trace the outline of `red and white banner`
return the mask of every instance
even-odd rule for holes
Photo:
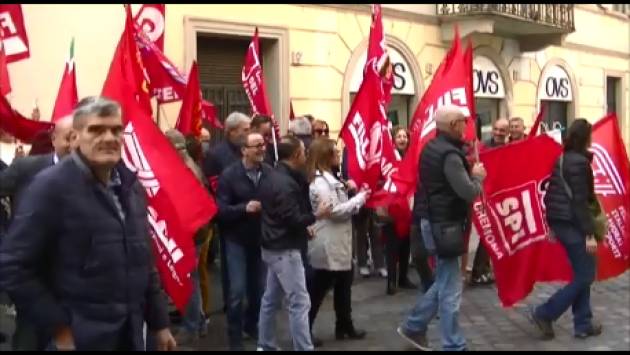
[[[604,242],[599,248],[597,254],[598,258],[597,279],[601,280],[616,276],[624,272],[630,267],[630,163],[624,147],[624,142],[621,136],[616,115],[612,114],[603,118],[593,125],[591,151],[593,155],[592,165],[596,194],[608,218],[609,230]]]
[[[0,33],[0,95],[5,96],[11,92],[12,90],[9,73],[8,66],[7,58],[4,50],[4,46],[2,40],[2,33]]]
[[[260,49],[259,42],[258,29],[256,26],[254,35],[247,51],[242,71],[242,82],[247,95],[254,115],[259,114],[271,117],[272,123],[274,129],[275,137],[280,137],[280,129],[271,109],[266,93],[266,89],[263,71],[259,57]]]
[[[30,55],[28,38],[22,13],[22,9],[20,4],[0,4],[0,30],[2,34],[4,46],[7,57],[7,62],[10,63],[28,58]]]
[[[409,148],[399,167],[398,171],[393,174],[393,179],[397,187],[398,193],[407,196],[411,195],[415,192],[418,175],[418,165],[421,152],[425,144],[435,136],[436,130],[435,112],[439,107],[452,104],[460,107],[464,115],[471,118],[475,117],[473,82],[472,47],[470,43],[465,51],[461,50],[459,34],[456,27],[452,47],[438,68],[430,85],[424,94],[414,114],[410,131],[411,139]],[[467,140],[475,140],[475,128],[474,119],[469,119],[465,135]]]
[[[473,205],[473,222],[483,244],[491,258],[495,275],[499,298],[504,306],[509,307],[526,297],[532,290],[536,282],[553,281],[569,281],[573,276],[565,250],[559,242],[551,242],[547,237],[549,233],[545,212],[544,197],[554,165],[562,152],[562,147],[546,134],[480,153],[480,159],[488,173],[484,183],[487,198],[485,203],[478,199]],[[591,149],[594,155],[592,166],[595,179],[595,192],[609,220],[609,230],[604,243],[599,244],[597,255],[597,280],[603,280],[620,275],[630,267],[630,192],[630,166],[614,114],[599,121],[593,126]]]
[[[134,29],[129,6],[125,6],[126,14],[125,30],[115,53],[103,91],[103,95],[120,102],[125,126],[123,159],[129,169],[135,172],[146,191],[148,199],[148,220],[154,247],[155,258],[163,286],[180,312],[184,311],[192,292],[190,274],[197,266],[193,236],[201,226],[209,222],[217,210],[216,205],[205,189],[182,160],[172,145],[162,133],[146,110],[143,97],[148,95],[140,61],[137,47],[133,35]]]
[[[134,19],[135,22],[140,28],[157,47],[162,53],[164,50],[165,24],[165,16],[166,4],[143,4]]]

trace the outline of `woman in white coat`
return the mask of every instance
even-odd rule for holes
[[[351,216],[357,213],[367,200],[370,191],[361,191],[349,200],[346,186],[333,175],[333,167],[340,165],[340,155],[334,140],[326,138],[320,138],[313,141],[310,147],[307,165],[307,172],[310,183],[309,190],[311,205],[317,207],[322,201],[326,201],[334,207],[329,218],[318,220],[312,227],[313,236],[308,247],[308,258],[313,270],[313,274],[309,289],[311,301],[311,308],[309,314],[311,329],[315,318],[322,302],[329,290],[334,287],[334,307],[336,315],[336,329],[335,334],[337,339],[363,339],[367,332],[354,328],[351,315],[351,287],[353,279],[352,260],[352,227]]]

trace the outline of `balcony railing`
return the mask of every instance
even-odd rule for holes
[[[571,32],[575,30],[574,25],[574,4],[436,4],[438,15],[452,16],[465,15],[486,15],[490,14],[503,16],[550,26]]]

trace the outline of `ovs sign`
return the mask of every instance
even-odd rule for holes
[[[543,100],[564,101],[569,102],[573,100],[572,96],[571,83],[570,79],[566,71],[562,67],[555,65],[547,69],[542,76],[539,85],[539,99]]]
[[[499,70],[491,60],[483,56],[478,56],[474,58],[473,65],[473,89],[475,97],[486,98],[503,99],[505,96],[504,82]]]
[[[411,72],[411,68],[407,60],[396,50],[388,46],[387,50],[392,64],[394,83],[393,82],[392,94],[415,95],[415,82]],[[367,55],[367,50],[362,55],[354,69],[350,86],[350,92],[358,92],[360,86],[363,79],[363,68],[364,68]]]

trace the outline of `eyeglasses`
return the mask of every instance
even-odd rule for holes
[[[260,143],[256,145],[246,145],[247,148],[256,148],[261,149],[266,147],[265,143]]]
[[[314,131],[317,133],[321,134],[325,134],[328,135],[329,133],[329,129],[315,129]]]

